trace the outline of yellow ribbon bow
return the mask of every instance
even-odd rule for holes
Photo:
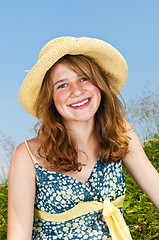
[[[95,201],[85,202],[80,202],[75,206],[71,209],[61,213],[55,214],[48,213],[40,210],[36,208],[34,210],[34,217],[37,218],[47,221],[58,222],[62,222],[71,220],[89,213],[94,211],[98,211],[103,209],[102,213],[105,221],[109,229],[110,233],[111,236],[113,240],[132,240],[130,233],[122,215],[119,209],[117,209],[123,206],[124,196],[125,195],[118,197],[116,200],[112,201],[108,198],[105,199],[103,203]]]
[[[111,203],[109,198],[107,198],[104,200],[103,217],[104,219],[107,224],[108,228],[109,228],[110,234],[113,240],[127,240],[132,239],[130,233],[122,215],[119,209]]]

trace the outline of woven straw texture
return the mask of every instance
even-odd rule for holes
[[[45,45],[40,52],[39,57],[37,62],[29,72],[26,77],[20,89],[19,96],[19,100],[21,105],[27,112],[36,117],[36,100],[40,90],[42,82],[47,71],[62,57],[67,54],[75,55],[82,54],[91,58],[103,69],[107,76],[108,81],[112,84],[111,85],[118,91],[114,94],[118,94],[122,89],[126,81],[128,72],[127,65],[122,55],[111,45],[101,40],[93,38],[82,37],[78,38],[72,37],[61,37],[52,40]]]

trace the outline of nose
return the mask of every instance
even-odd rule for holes
[[[84,91],[81,85],[79,84],[81,83],[72,83],[71,86],[71,95],[72,97],[76,96],[76,97],[81,95]]]

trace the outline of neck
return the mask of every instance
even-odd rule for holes
[[[84,121],[85,122],[79,121],[65,121],[64,124],[67,130],[68,130],[68,134],[71,134],[73,138],[75,138],[78,148],[78,149],[82,149],[86,148],[95,140],[94,123],[94,119],[90,119],[92,120]]]

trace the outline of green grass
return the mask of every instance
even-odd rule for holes
[[[8,208],[7,210],[8,200],[8,194],[7,181],[4,182],[4,183],[0,185],[0,240],[5,240],[7,237],[7,214]]]
[[[125,219],[130,228],[131,232],[133,238],[138,240],[142,239],[143,240],[159,239],[159,211],[151,202],[146,195],[139,187],[132,178],[126,170],[124,168],[124,173],[126,178],[127,184],[126,196],[124,204],[125,214]],[[159,173],[159,137],[156,135],[154,135],[154,138],[144,142],[144,149],[148,158],[157,170]]]
[[[159,211],[150,201],[146,195],[145,195],[132,178],[124,168],[124,173],[126,178],[127,184],[127,188],[125,201],[124,205],[125,213],[125,219],[130,228],[133,239],[138,240],[142,239],[143,240],[149,240],[153,239],[155,240],[159,239]],[[7,195],[7,181],[0,185],[0,240],[5,240],[7,237],[7,204],[8,200]],[[144,145],[144,149],[149,159],[157,170],[159,172],[159,135],[154,135],[153,139],[148,140],[150,141],[145,141]]]

